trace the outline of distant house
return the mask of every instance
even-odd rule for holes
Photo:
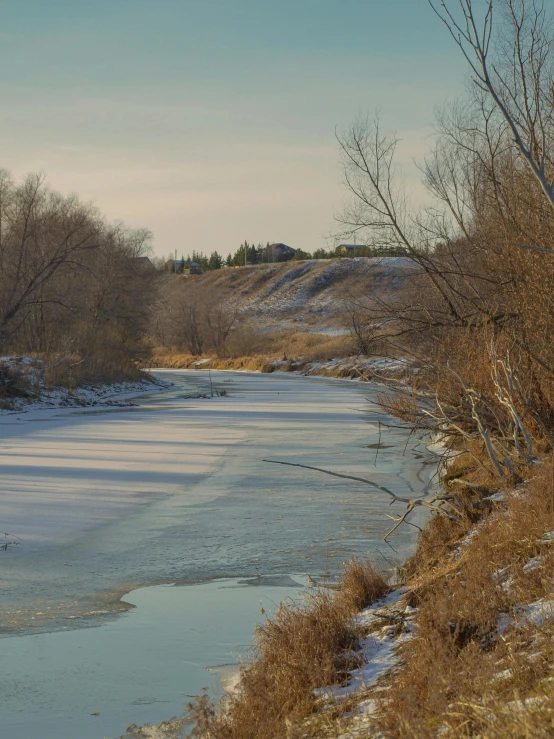
[[[373,257],[377,258],[392,257],[399,257],[406,256],[406,250],[399,246],[384,247],[372,246],[361,244],[341,244],[337,246],[335,251],[337,255],[346,255],[354,257]]]
[[[168,259],[164,266],[165,270],[172,273],[182,273],[184,269],[185,265],[184,259]]]
[[[201,265],[194,261],[190,263],[189,272],[190,275],[201,275],[203,272]]]
[[[279,242],[279,243],[270,244],[267,248],[269,253],[269,257],[270,261],[286,261],[293,258],[295,253],[295,249],[283,243]]]

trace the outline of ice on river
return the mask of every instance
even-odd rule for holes
[[[159,582],[198,582],[220,577],[247,577],[271,573],[336,571],[347,556],[383,548],[382,535],[390,526],[388,498],[366,486],[300,469],[264,463],[267,458],[314,465],[371,478],[400,494],[422,494],[428,489],[433,467],[413,437],[405,450],[406,434],[396,429],[378,429],[384,417],[375,404],[375,391],[368,385],[344,381],[279,374],[211,373],[215,389],[226,390],[226,396],[190,399],[191,394],[211,392],[207,371],[165,371],[158,374],[175,382],[171,389],[141,398],[136,406],[125,408],[46,410],[0,418],[0,531],[8,532],[18,544],[2,552],[1,624],[3,633],[56,629],[89,624],[94,617],[124,611],[119,597],[132,587]],[[399,558],[414,541],[411,529],[404,529],[394,541]],[[383,450],[374,450],[380,434]]]
[[[174,382],[173,388],[136,399],[129,408],[53,409],[0,417],[0,530],[17,537],[18,544],[1,552],[0,627],[3,671],[0,686],[3,729],[15,739],[39,736],[49,739],[84,739],[121,734],[129,723],[156,722],[182,711],[187,695],[210,682],[204,668],[232,663],[241,645],[247,645],[262,602],[267,613],[285,596],[297,594],[303,575],[335,574],[345,559],[356,554],[400,560],[413,544],[417,530],[410,526],[398,531],[391,550],[381,539],[391,524],[389,497],[361,483],[330,477],[309,470],[264,463],[264,458],[308,464],[375,480],[399,494],[424,495],[431,485],[436,462],[415,438],[396,428],[378,428],[385,418],[375,403],[375,388],[358,382],[280,374],[211,373],[215,390],[227,390],[225,397],[190,398],[211,391],[208,371],[159,372]],[[138,607],[122,618],[115,618],[132,604]],[[177,583],[174,587],[140,587],[160,583]]]
[[[29,419],[22,415],[19,423],[2,419],[0,449],[2,463],[0,471],[0,529],[18,536],[20,549],[12,552],[14,557],[36,554],[47,548],[58,547],[81,536],[86,532],[117,517],[130,513],[134,507],[186,487],[191,488],[214,467],[229,447],[245,438],[245,432],[237,426],[230,434],[228,428],[208,423],[197,417],[189,417],[185,425],[180,415],[173,413],[133,413],[99,411],[92,413],[66,411],[61,414],[43,412],[42,417]]]

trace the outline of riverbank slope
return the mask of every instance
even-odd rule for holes
[[[220,358],[207,356],[200,358],[187,354],[172,353],[172,354],[155,354],[153,360],[153,368],[209,370],[229,370],[251,372],[259,372],[267,374],[275,372],[292,372],[307,376],[311,376],[358,379],[365,382],[374,381],[395,380],[401,382],[406,380],[414,375],[415,363],[409,359],[396,359],[385,357],[370,357],[359,355],[347,355],[319,361],[300,356],[294,359],[272,358],[265,355],[260,355],[232,358]]]
[[[46,370],[44,361],[38,358],[22,356],[0,357],[0,414],[25,412],[44,409],[80,407],[127,404],[131,397],[157,391],[169,386],[169,383],[146,372],[137,370],[132,379],[65,385],[48,382],[45,377]]]
[[[343,606],[351,577],[348,567],[330,602],[326,590],[318,592],[302,614],[284,612],[258,631],[253,661],[242,670],[242,682],[220,711],[204,697],[192,707],[201,735],[215,739],[256,739],[261,721],[276,736],[350,739],[354,737],[476,737],[494,739],[509,737],[550,737],[554,729],[554,601],[552,584],[554,577],[554,468],[550,460],[532,466],[525,482],[514,487],[507,481],[493,485],[482,478],[473,458],[461,454],[443,479],[446,489],[456,489],[460,515],[455,518],[434,515],[419,536],[417,550],[399,571],[399,582],[380,588],[366,598],[374,602],[360,612],[347,614],[334,623],[335,653],[331,663],[327,635],[329,618],[320,611],[336,601]],[[281,682],[290,683],[303,671],[305,688],[284,702],[272,673],[281,672]],[[298,650],[299,620],[312,624],[309,655]],[[277,632],[282,643],[279,664],[272,663],[267,654]],[[314,682],[327,665],[328,673],[315,690]],[[265,689],[258,691],[251,685],[253,673]],[[351,643],[340,642],[339,634],[351,633]]]

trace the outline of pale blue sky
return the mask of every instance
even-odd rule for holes
[[[0,164],[19,176],[28,171],[43,170],[51,186],[93,201],[111,218],[153,230],[157,252],[234,251],[243,240],[282,241],[311,251],[325,244],[324,237],[334,230],[333,216],[345,200],[334,128],[343,128],[361,112],[380,111],[383,122],[401,135],[400,157],[411,186],[418,192],[410,157],[421,157],[427,145],[435,107],[462,91],[465,68],[425,0],[93,0],[0,0]]]

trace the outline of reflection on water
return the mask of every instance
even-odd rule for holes
[[[270,614],[281,599],[290,596],[297,597],[305,578],[294,576],[269,580],[258,588],[241,585],[238,580],[218,581],[190,586],[157,586],[140,589],[124,597],[138,607],[130,613],[99,628],[9,638],[1,641],[3,671],[0,675],[2,735],[14,739],[98,739],[120,736],[131,723],[158,722],[183,713],[190,696],[198,694],[207,685],[217,694],[222,683],[229,683],[234,671],[230,665],[246,655],[255,623],[261,619],[261,607]]]
[[[204,667],[231,662],[239,644],[249,644],[261,597],[278,602],[285,593],[297,593],[298,577],[281,573],[335,574],[347,556],[373,554],[385,564],[406,557],[418,531],[414,526],[399,530],[390,548],[381,540],[395,511],[386,496],[365,485],[295,468],[263,463],[264,459],[303,463],[371,479],[401,495],[424,495],[431,486],[435,466],[419,440],[396,428],[378,428],[385,418],[375,404],[375,390],[359,383],[292,376],[212,372],[214,387],[228,391],[226,397],[182,401],[185,393],[210,391],[206,372],[174,372],[174,388],[142,399],[131,409],[52,412],[39,423],[22,421],[15,432],[6,430],[12,460],[32,458],[10,472],[0,471],[0,485],[19,484],[27,493],[38,480],[48,490],[64,483],[71,514],[71,485],[83,482],[64,456],[71,454],[86,466],[86,490],[101,491],[101,508],[82,508],[81,518],[59,531],[57,539],[19,547],[1,560],[3,592],[1,609],[3,675],[0,694],[13,739],[33,737],[65,739],[108,736],[123,732],[126,722],[156,721],[182,711],[185,693],[195,693],[208,681]],[[140,607],[114,620],[114,616],[130,607],[120,596],[137,586],[158,583],[202,583],[231,577],[233,588],[222,582],[177,588],[146,588],[133,592],[130,601]],[[82,516],[90,517],[90,526],[82,527]],[[48,466],[54,453],[57,466]],[[86,456],[94,449],[93,464]]]
[[[253,578],[238,580],[238,584],[242,586],[269,587],[285,587],[289,588],[302,587],[301,584],[288,575],[260,575]]]

